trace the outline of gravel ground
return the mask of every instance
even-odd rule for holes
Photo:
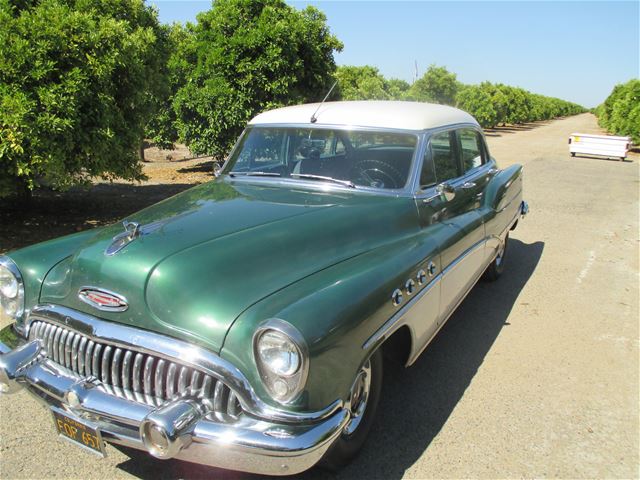
[[[497,283],[477,285],[416,364],[408,369],[387,369],[378,420],[361,455],[337,475],[314,469],[301,477],[307,479],[334,478],[503,478],[526,477],[583,478],[639,478],[639,159],[637,153],[624,162],[568,156],[567,139],[571,132],[599,132],[593,115],[585,114],[567,119],[488,132],[489,147],[502,166],[517,162],[525,165],[525,194],[532,211],[512,234],[504,276]],[[135,455],[131,458],[112,447],[107,447],[108,457],[102,461],[54,438],[51,415],[26,393],[0,398],[0,478],[248,478],[253,476],[196,466],[180,462],[149,459]],[[135,195],[123,190],[119,212],[140,204],[187,185],[166,187],[147,185]],[[77,214],[58,230],[72,230],[108,221],[103,213],[76,205]],[[12,248],[26,240],[0,235],[0,250]],[[16,214],[0,218],[3,223],[15,220]],[[84,213],[88,222],[76,218]],[[187,168],[198,168],[200,160]],[[64,210],[58,220],[64,223]],[[29,233],[35,226],[24,226]]]

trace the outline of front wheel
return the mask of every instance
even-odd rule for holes
[[[495,281],[500,277],[504,270],[504,268],[507,250],[509,238],[508,233],[504,241],[500,247],[498,252],[495,258],[486,270],[484,274],[483,278],[488,281]]]
[[[357,454],[363,445],[373,424],[381,392],[383,376],[383,357],[381,349],[377,349],[362,367],[358,373],[351,389],[349,404],[349,408],[351,412],[351,418],[344,428],[340,436],[326,453],[320,464],[324,468],[335,471],[349,463]]]

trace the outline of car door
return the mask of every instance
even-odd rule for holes
[[[462,128],[456,130],[457,144],[462,170],[462,176],[455,184],[464,192],[465,210],[469,211],[474,210],[479,210],[482,202],[482,197],[486,187],[492,176],[495,172],[494,164],[490,160],[484,139],[482,135],[478,130],[471,128]]]
[[[485,236],[483,222],[477,208],[478,183],[474,185],[464,173],[462,149],[459,137],[459,128],[432,133],[423,161],[420,183],[421,191],[417,203],[423,228],[427,228],[437,222],[446,227],[442,232],[444,236],[440,239],[441,287],[438,324],[445,320],[475,282],[484,267],[484,242]]]

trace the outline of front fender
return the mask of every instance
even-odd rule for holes
[[[14,261],[20,271],[24,282],[25,296],[25,312],[29,310],[38,303],[43,282],[48,273],[59,263],[73,254],[76,249],[89,238],[97,234],[100,229],[93,229],[29,246],[6,254],[10,259]]]
[[[372,352],[372,347],[364,350],[363,345],[399,309],[392,304],[391,295],[396,288],[402,288],[408,278],[415,278],[417,271],[426,268],[427,260],[438,255],[436,236],[419,232],[411,236],[352,258],[305,278],[263,300],[243,313],[230,330],[220,355],[235,364],[250,380],[258,394],[265,402],[278,406],[268,395],[257,373],[253,357],[251,341],[257,325],[268,318],[280,318],[294,325],[305,338],[309,351],[309,374],[304,392],[288,408],[297,411],[317,411],[339,399],[346,399],[358,370]]]

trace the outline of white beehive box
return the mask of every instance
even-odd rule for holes
[[[610,136],[576,133],[572,133],[569,138],[569,149],[571,156],[575,156],[576,154],[595,155],[625,159],[632,143],[630,137]]]

